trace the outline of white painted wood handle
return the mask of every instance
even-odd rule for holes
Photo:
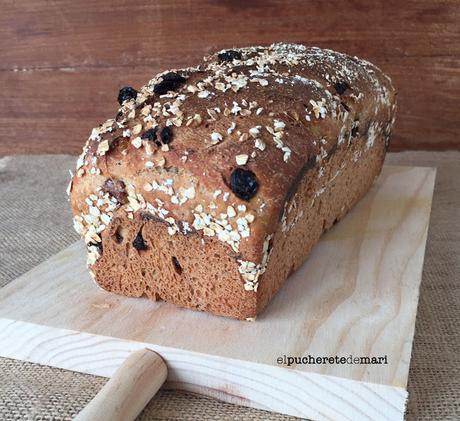
[[[154,396],[166,379],[167,375],[167,367],[160,355],[149,349],[141,349],[130,354],[128,357],[104,386],[88,405],[73,419],[76,421],[125,421],[134,420],[150,400]]]

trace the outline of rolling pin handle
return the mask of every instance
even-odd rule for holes
[[[126,360],[122,364],[99,392],[90,402],[74,419],[76,421],[127,421],[135,419],[159,389],[166,379],[167,375],[167,367],[160,355],[149,349],[141,349],[130,354]]]

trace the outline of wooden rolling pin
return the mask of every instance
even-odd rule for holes
[[[167,368],[165,363],[159,355],[153,351],[148,349],[141,349],[130,354],[120,367],[116,371],[100,391],[91,401],[74,419],[76,421],[127,421],[134,420],[137,416],[156,393],[165,381],[167,376]]]

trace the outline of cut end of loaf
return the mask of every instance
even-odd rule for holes
[[[133,220],[128,219],[123,212],[117,212],[114,217],[110,226],[102,235],[103,252],[101,257],[92,267],[99,285],[106,290],[122,295],[138,297],[144,296],[154,300],[162,300],[186,307],[241,319],[255,315],[256,307],[256,295],[252,292],[244,291],[243,282],[239,273],[236,253],[216,239],[210,238],[205,239],[197,233],[179,234],[172,239],[168,232],[168,225],[160,220],[141,213],[137,214]],[[138,246],[142,237],[142,247]]]

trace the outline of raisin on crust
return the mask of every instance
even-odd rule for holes
[[[124,86],[114,98],[121,104],[116,116],[93,130],[78,160],[69,188],[75,228],[87,245],[89,271],[102,288],[119,294],[167,301],[182,306],[240,319],[254,319],[265,307],[290,274],[300,266],[324,231],[345,215],[368,190],[381,170],[394,120],[396,93],[389,78],[369,62],[328,50],[279,43],[266,47],[250,47],[221,51],[206,57],[199,66],[160,73],[139,90]]]

